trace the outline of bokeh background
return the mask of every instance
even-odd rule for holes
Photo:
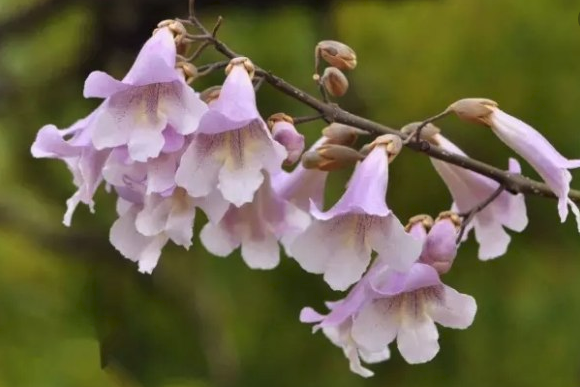
[[[226,259],[211,257],[197,241],[189,252],[169,245],[152,277],[140,274],[108,244],[108,230],[114,219],[114,199],[101,190],[97,196],[97,212],[93,215],[81,206],[69,230],[60,224],[66,199],[75,191],[64,163],[32,159],[28,151],[38,129],[47,122],[64,128],[96,107],[97,101],[82,99],[83,80],[92,69],[102,69],[121,78],[157,21],[186,14],[187,0],[0,0],[0,386],[60,387],[149,386],[178,387],[225,386],[415,386],[580,386],[580,237],[572,220],[563,225],[558,222],[555,200],[528,198],[530,225],[523,235],[514,234],[509,254],[493,262],[478,262],[474,241],[467,242],[445,281],[460,291],[475,296],[480,307],[474,325],[466,331],[440,330],[442,351],[426,365],[408,366],[394,350],[392,360],[372,367],[377,376],[367,381],[349,372],[344,355],[320,334],[312,335],[309,327],[298,322],[299,309],[308,304],[323,311],[323,301],[342,297],[330,291],[320,277],[303,273],[295,262],[285,258],[278,269],[266,272],[250,271],[236,254]],[[238,51],[304,89],[316,92],[311,80],[314,44],[321,39],[340,39],[356,49],[360,66],[350,74],[351,92],[339,102],[343,107],[394,127],[426,118],[462,97],[487,97],[497,100],[504,109],[539,128],[565,155],[580,157],[580,28],[577,19],[580,6],[572,0],[306,1],[198,1],[198,11],[209,24],[220,14],[226,18],[220,36]],[[405,151],[393,166],[388,201],[402,220],[422,212],[434,215],[450,206],[450,196],[425,156]],[[448,118],[441,122],[446,134],[471,155],[498,166],[505,166],[510,152],[487,130]],[[299,116],[311,111],[264,85],[258,95],[263,116],[280,111]],[[335,173],[330,180],[328,204],[339,195],[348,173]],[[302,127],[312,143],[323,125],[314,123]],[[221,73],[197,82],[199,90],[222,81]],[[216,54],[207,54],[200,63],[220,59]],[[525,165],[526,174],[536,175]]]

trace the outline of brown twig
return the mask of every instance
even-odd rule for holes
[[[496,190],[485,200],[467,212],[458,214],[459,216],[463,218],[456,242],[458,245],[461,241],[467,228],[477,214],[482,211],[504,192],[505,188],[503,184],[500,184]]]
[[[452,153],[434,145],[424,146],[425,141],[411,141],[405,144],[407,148],[426,154],[431,157],[450,163],[483,175],[497,182],[508,192],[552,198],[558,198],[546,184],[517,174],[513,174],[472,158]],[[351,113],[334,104],[324,102],[307,93],[268,71],[256,66],[256,75],[261,75],[272,87],[314,109],[331,122],[336,122],[355,127],[376,135],[387,134],[396,134],[404,140],[409,136],[400,131]],[[231,49],[223,42],[214,36],[193,16],[189,20],[205,34],[209,36],[208,39],[218,52],[230,59],[241,56]],[[580,190],[570,190],[569,197],[572,201],[580,203]]]
[[[302,124],[319,120],[323,120],[325,119],[324,115],[320,114],[316,114],[314,115],[298,117],[294,117],[293,120],[294,125],[298,125]]]

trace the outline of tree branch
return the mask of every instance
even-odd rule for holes
[[[406,147],[434,158],[447,162],[483,175],[497,182],[506,190],[515,194],[520,193],[526,195],[540,196],[550,198],[558,198],[545,183],[539,182],[518,174],[513,174],[472,158],[451,153],[439,147],[432,145],[425,141],[410,141],[405,144]],[[256,74],[261,76],[274,88],[319,112],[326,120],[356,127],[375,135],[388,134],[394,134],[406,140],[408,136],[400,131],[351,113],[341,108],[336,104],[324,102],[296,87],[279,77],[255,65],[256,69]],[[203,32],[218,52],[231,59],[237,57],[244,56],[235,52],[219,39],[212,35],[195,16],[190,16],[189,21]],[[569,198],[576,203],[580,203],[580,190],[570,190]]]

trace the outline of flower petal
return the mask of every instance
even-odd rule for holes
[[[434,321],[446,327],[458,329],[465,329],[472,324],[477,310],[477,305],[475,299],[471,296],[460,293],[448,286],[444,286],[444,295],[442,303],[433,303],[430,314]]]
[[[374,352],[382,351],[390,343],[396,338],[399,327],[396,312],[388,299],[384,300],[378,300],[369,304],[361,310],[359,314],[355,317],[352,328],[352,337],[356,343],[367,351]]]
[[[438,332],[434,322],[429,318],[425,316],[422,318],[405,318],[402,322],[397,335],[397,344],[399,351],[405,360],[410,364],[418,364],[427,362],[433,359],[439,351]]]

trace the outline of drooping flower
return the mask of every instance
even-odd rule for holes
[[[350,180],[346,191],[340,200],[327,212],[323,212],[313,203],[310,211],[315,219],[305,232],[298,236],[287,252],[307,271],[324,275],[325,280],[334,290],[343,290],[361,278],[371,259],[372,250],[378,253],[378,259],[386,259],[395,269],[407,270],[419,256],[422,244],[405,232],[403,226],[387,206],[385,201],[387,189],[389,156],[384,145],[377,145],[370,153],[356,168]],[[388,146],[396,139],[393,135]]]
[[[464,329],[472,324],[477,308],[473,297],[459,293],[441,282],[435,268],[422,263],[416,263],[407,273],[396,272],[385,265],[368,280],[375,294],[374,299],[362,307],[354,319],[351,333],[354,341],[360,346],[372,352],[380,351],[397,338],[398,351],[409,364],[423,363],[432,360],[439,351],[438,333],[435,323],[451,328]]]
[[[157,194],[143,195],[140,202],[131,202],[121,197],[118,200],[117,210],[119,217],[113,225],[110,231],[110,240],[113,245],[122,255],[131,260],[138,263],[139,271],[145,273],[151,273],[157,264],[163,248],[169,240],[188,249],[192,245],[193,229],[193,224],[195,217],[196,207],[200,207],[213,222],[218,222],[224,214],[227,208],[227,204],[218,194],[199,199],[190,198],[182,188],[176,188],[171,195],[165,196]],[[133,199],[140,196],[132,195]]]
[[[411,219],[406,227],[409,233],[419,240],[423,242],[423,248],[420,256],[418,262],[426,264],[435,268],[439,274],[445,274],[450,270],[456,256],[458,247],[456,241],[461,224],[459,217],[454,212],[443,212],[433,223],[433,219],[427,215],[419,215]]]
[[[211,221],[205,225],[201,232],[200,237],[206,249],[215,255],[224,257],[230,255],[236,248],[241,247],[242,258],[249,267],[255,269],[271,269],[277,266],[280,260],[280,253],[279,240],[288,244],[310,224],[310,218],[307,212],[301,210],[296,206],[280,197],[271,187],[270,180],[267,176],[254,196],[253,201],[238,207],[231,205],[219,222]]]
[[[461,118],[470,121],[489,126],[499,139],[521,156],[533,167],[558,198],[558,212],[562,223],[567,219],[570,207],[576,217],[579,233],[580,231],[580,211],[574,202],[568,198],[572,177],[568,169],[580,168],[580,159],[570,160],[561,155],[545,137],[529,125],[499,109],[496,102],[483,99],[465,99],[452,104],[449,109],[454,112]]]
[[[273,140],[256,107],[255,93],[249,72],[254,68],[247,58],[235,58],[228,67],[229,73],[223,85],[218,99],[214,101],[202,118],[194,139],[183,156],[176,177],[177,184],[185,188],[191,197],[204,197],[217,188],[226,200],[239,207],[252,201],[255,193],[264,181],[264,171],[274,175],[280,171],[282,163],[286,158],[287,153],[283,146]]]
[[[107,74],[99,71],[92,72],[85,82],[84,97],[106,98],[91,124],[95,126],[92,132],[92,142],[97,150],[127,145],[132,160],[143,162],[150,158],[157,157],[164,147],[166,142],[164,131],[170,129],[181,135],[193,133],[197,128],[200,119],[207,107],[184,81],[183,76],[175,67],[176,61],[176,48],[172,33],[168,28],[161,28],[146,42],[129,72],[122,81],[118,81]]]
[[[468,225],[467,231],[474,229],[476,239],[479,244],[479,259],[486,260],[498,257],[506,253],[511,238],[504,228],[505,227],[517,232],[523,231],[528,223],[524,196],[520,194],[515,195],[504,191],[492,202],[474,216],[472,223]],[[454,201],[454,209],[458,212],[465,214],[489,198],[499,188],[499,183],[486,177],[469,170],[447,163],[437,159],[431,158],[431,162],[447,186]],[[440,134],[436,134],[431,137],[430,141],[451,153],[467,156],[454,144]],[[509,160],[509,172],[514,173],[520,173],[520,166],[514,158]]]
[[[342,348],[350,362],[351,370],[365,377],[372,376],[372,372],[362,367],[360,360],[370,363],[387,360],[389,355],[388,345],[396,339],[399,351],[406,361],[411,364],[427,362],[439,352],[438,333],[435,322],[450,328],[464,329],[472,324],[476,311],[476,301],[470,296],[459,293],[442,283],[435,268],[422,263],[415,263],[408,272],[404,273],[393,270],[385,262],[377,261],[359,282],[351,289],[346,298],[337,302],[327,303],[330,313],[325,316],[308,307],[301,310],[300,321],[307,323],[317,323],[314,327],[314,332],[321,328],[327,337],[336,345]]]
[[[66,226],[70,226],[73,214],[78,204],[82,202],[89,206],[90,211],[94,213],[94,205],[93,196],[103,179],[102,169],[110,151],[97,151],[93,146],[90,140],[90,125],[99,109],[90,115],[78,121],[67,129],[59,130],[53,125],[47,125],[40,129],[31,148],[32,155],[36,158],[53,158],[63,160],[73,175],[73,181],[78,190],[67,201],[67,209],[64,216],[63,222]]]
[[[370,377],[374,375],[373,372],[362,366],[361,360],[369,364],[376,363],[390,359],[390,352],[387,346],[378,351],[370,351],[359,345],[353,340],[351,333],[354,318],[357,316],[363,306],[370,302],[373,298],[373,293],[368,281],[375,268],[371,268],[367,274],[352,288],[344,299],[334,302],[327,302],[326,304],[330,311],[328,315],[322,315],[309,307],[303,308],[300,314],[300,321],[304,323],[316,323],[313,328],[313,333],[321,329],[327,338],[335,345],[343,349],[345,356],[349,361],[351,371],[364,377]]]

